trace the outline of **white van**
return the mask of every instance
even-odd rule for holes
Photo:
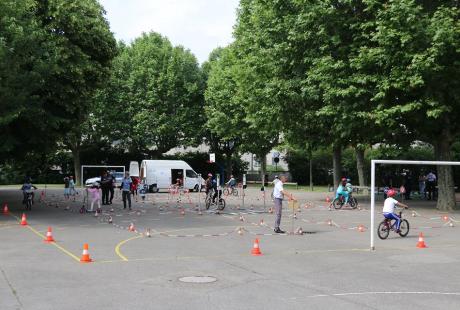
[[[145,181],[149,186],[149,191],[158,191],[161,189],[169,189],[172,184],[175,184],[177,179],[181,179],[185,189],[198,191],[200,185],[203,181],[191,167],[191,166],[184,161],[178,160],[144,160],[141,162],[140,173],[140,179]]]
[[[136,161],[131,161],[130,164],[129,169],[129,173],[131,177],[139,177],[140,175],[139,163]]]

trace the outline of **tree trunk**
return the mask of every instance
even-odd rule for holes
[[[312,156],[310,156],[309,165],[309,179],[310,187],[310,191],[313,191],[313,161]]]
[[[232,175],[233,166],[232,163],[232,152],[227,152],[226,155],[226,167],[225,171],[227,180],[231,177],[229,176]]]
[[[438,176],[437,174],[438,192],[437,209],[444,211],[453,211],[456,205],[455,192],[452,166],[437,166]],[[435,153],[436,160],[441,161],[451,161],[451,137],[449,129],[443,129],[442,136],[434,143]]]
[[[342,169],[341,160],[342,150],[340,146],[334,146],[333,149],[333,173],[334,183],[334,187],[337,188],[340,182],[340,180],[342,176]]]
[[[266,181],[265,179],[266,169],[266,154],[262,154],[264,155],[259,155],[260,162],[261,166],[260,173],[262,184],[262,186],[264,186]]]
[[[364,155],[365,151],[363,148],[357,147],[355,148],[357,163],[357,169],[359,182],[359,186],[366,186],[367,184],[365,176],[364,165]]]
[[[75,178],[75,182],[77,186],[82,186],[81,181],[81,166],[80,155],[80,151],[79,147],[75,147],[77,148],[72,148],[72,152],[74,167]]]

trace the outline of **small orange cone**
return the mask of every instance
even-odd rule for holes
[[[4,204],[3,213],[4,215],[8,215],[9,213],[9,211],[7,203]]]
[[[363,225],[359,225],[358,227],[358,231],[360,232],[364,232],[365,230],[364,226]]]
[[[135,231],[135,227],[133,223],[132,222],[128,228],[129,231],[134,232]]]
[[[20,225],[24,226],[28,225],[26,218],[25,212],[24,214],[23,212],[22,218],[20,224]]]
[[[329,196],[326,197],[326,202],[329,203],[331,202],[331,200]]]
[[[424,241],[423,233],[421,232],[420,231],[418,242],[416,247],[419,248],[425,248],[427,247]]]
[[[52,228],[50,227],[48,227],[48,230],[46,234],[46,239],[43,241],[48,243],[52,242],[56,242],[55,241],[52,235]]]
[[[92,260],[89,255],[88,246],[88,245],[86,242],[83,247],[83,252],[81,257],[80,262],[84,263],[88,263],[93,261]]]
[[[258,256],[262,255],[261,250],[260,252],[259,241],[258,239],[255,239],[252,251],[251,252],[252,255],[254,256]]]

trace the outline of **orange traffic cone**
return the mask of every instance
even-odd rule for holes
[[[9,211],[7,203],[4,204],[3,213],[4,215],[8,215],[9,213]]]
[[[55,241],[52,235],[52,231],[51,227],[48,227],[48,230],[46,234],[46,240],[45,238],[44,242],[49,242],[47,243],[53,242]]]
[[[93,261],[92,260],[89,255],[88,249],[88,245],[86,242],[83,247],[83,252],[81,257],[80,262],[84,263],[88,263]]]
[[[420,231],[418,242],[416,247],[419,248],[425,248],[427,247],[424,241],[423,233],[421,232]]]
[[[331,202],[331,200],[329,196],[326,197],[326,202],[329,203]]]
[[[358,231],[360,232],[364,232],[365,230],[364,226],[363,225],[359,225],[358,227]]]
[[[128,228],[129,231],[134,232],[135,231],[135,227],[133,223],[132,222]]]
[[[22,218],[20,224],[20,225],[24,226],[28,225],[26,218],[25,212],[24,214],[23,212]]]
[[[261,250],[260,252],[259,241],[258,239],[255,239],[253,247],[251,254],[254,256],[258,256],[262,255]]]

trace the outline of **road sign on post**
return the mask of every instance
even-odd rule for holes
[[[215,163],[216,159],[215,153],[210,153],[209,156],[209,162],[211,163]]]

